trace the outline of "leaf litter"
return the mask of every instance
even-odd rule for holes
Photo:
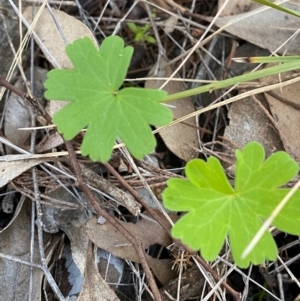
[[[93,40],[93,36],[87,26],[84,28],[81,37],[79,31],[78,33],[73,30],[73,28],[78,28],[83,22],[76,20],[76,18],[72,17],[68,14],[58,11],[51,9],[53,15],[47,12],[41,16],[40,22],[38,26],[36,27],[36,31],[39,32],[40,38],[44,39],[45,44],[49,43],[53,46],[51,51],[58,58],[61,54],[65,58],[61,61],[68,60],[64,52],[64,48],[65,44],[58,29],[64,27],[62,32],[67,36],[69,34],[75,33],[74,39],[85,36],[90,36]],[[75,237],[79,238],[79,242],[73,242],[73,255],[76,260],[81,267],[81,271],[84,271],[85,264],[82,264],[82,259],[86,257],[85,248],[83,247],[79,248],[77,253],[75,245],[79,244],[85,235],[81,228],[80,229],[70,226],[69,227],[69,237],[74,238]],[[176,24],[176,29],[170,32],[178,34],[181,29],[179,25],[181,24],[180,17]],[[261,42],[251,41],[258,44],[263,47],[268,47],[269,39],[265,39],[262,43]],[[197,27],[191,29],[193,34],[197,34]],[[91,258],[91,264],[90,268],[96,273],[96,269],[93,268],[93,263]],[[181,74],[181,78],[194,78],[189,76],[185,76],[185,74]],[[50,104],[59,104],[63,102],[51,101]],[[204,145],[204,150],[208,152],[206,141]],[[73,40],[67,37],[67,41],[72,44]],[[214,149],[212,153],[218,155],[218,148],[216,152]],[[63,220],[62,217],[56,217],[55,219],[59,220]],[[176,290],[172,292],[174,297],[177,293]],[[168,165],[166,166],[170,166],[167,160],[163,163]],[[247,30],[250,25],[243,31],[249,34]],[[56,43],[59,41],[61,42],[61,47]],[[13,222],[9,225],[8,229],[15,223]],[[31,12],[31,8],[26,8],[27,11]],[[199,26],[199,21],[196,25],[192,23],[194,27],[195,26]],[[197,279],[201,277],[201,281],[203,280],[202,276],[197,276]],[[259,33],[252,36],[259,37]],[[47,13],[47,23],[44,15],[46,15]],[[100,30],[97,35],[101,36]],[[153,60],[150,65],[154,65]],[[56,25],[54,20],[58,21]],[[51,109],[51,112],[57,111]],[[106,34],[111,35],[111,32]],[[182,294],[183,298],[186,295]],[[243,37],[247,40],[249,38]],[[189,23],[188,19],[185,20]],[[139,22],[138,18],[136,22]],[[42,23],[45,26],[41,26]],[[59,146],[59,142],[58,144],[55,146]],[[75,235],[77,230],[77,236]],[[185,300],[184,298],[179,300]],[[251,36],[249,39],[252,40]],[[66,233],[68,231],[65,229]],[[98,275],[93,275],[96,277]],[[91,27],[91,24],[88,25]],[[97,294],[97,291],[94,292]],[[194,63],[198,63],[194,61]],[[128,43],[125,44],[128,45]],[[55,65],[55,63],[52,64]],[[284,292],[287,293],[287,291]]]
[[[300,159],[300,139],[298,130],[300,125],[299,116],[300,118],[300,103],[298,95],[299,89],[299,85],[295,84],[292,84],[288,86],[280,89],[276,89],[271,91],[273,93],[264,93],[265,96],[269,104],[271,113],[276,119],[276,121],[281,131],[280,133],[285,137],[289,145],[292,149],[298,160]],[[267,82],[277,78],[273,76],[266,79]],[[283,81],[286,75],[287,77],[293,73],[289,73],[281,77]],[[284,101],[287,100],[287,102]],[[292,105],[295,104],[295,106]]]
[[[294,39],[290,42],[288,47],[284,47],[280,48],[291,36],[293,32],[298,28],[299,18],[285,14],[279,11],[265,7],[262,10],[262,6],[253,4],[251,11],[236,15],[223,17],[216,20],[216,25],[219,27],[226,26],[225,30],[229,33],[254,44],[260,47],[268,49],[271,52],[277,51],[278,54],[293,55],[299,54],[299,43],[298,39]],[[295,3],[285,3],[283,6],[292,10],[299,11],[299,6]]]

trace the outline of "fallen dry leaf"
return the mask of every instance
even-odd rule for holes
[[[29,107],[25,104],[23,98],[13,93],[9,97],[7,103],[5,114],[4,125],[4,129],[5,137],[13,144],[19,147],[24,148],[24,147],[30,136],[30,131],[19,131],[18,128],[26,128],[30,126],[31,122],[31,116]],[[7,146],[6,147],[6,154],[13,154],[13,149]]]
[[[0,259],[0,288],[1,300],[14,300],[19,301],[28,300],[29,296],[29,291],[30,273],[32,272],[32,290],[31,300],[41,300],[41,285],[43,274],[43,272],[35,268],[32,269],[28,266],[11,261]],[[13,223],[0,233],[0,237],[1,245],[0,249],[2,254],[15,256],[25,261],[30,261],[30,247],[31,225],[30,209],[26,208],[29,202],[25,202],[21,207]],[[37,242],[35,242],[33,260],[35,263],[39,263],[40,257]]]
[[[194,117],[184,121],[194,126],[194,128],[181,123],[172,126],[162,130],[159,133],[170,151],[183,160],[188,161],[198,156],[197,150],[199,147],[196,126],[196,121]],[[172,107],[171,108],[175,118],[179,118],[195,111],[192,101],[190,97],[186,97],[169,103]],[[183,91],[185,89],[182,82],[178,81],[171,81],[163,88],[168,94],[172,94]],[[161,59],[157,77],[169,77],[173,72],[171,66],[166,66],[167,62],[163,59]],[[145,84],[145,88],[158,89],[162,85],[163,81],[153,80],[147,80]],[[153,76],[156,66],[154,66],[149,73],[150,76]]]
[[[87,236],[84,228],[74,227],[76,226],[68,224],[61,228],[63,229],[63,230],[66,234],[70,240],[71,246],[72,255],[73,259],[81,273],[83,274],[86,267],[86,258],[87,248],[89,240]]]
[[[36,147],[36,153],[42,153],[48,151],[61,145],[64,144],[64,141],[60,134],[57,131],[49,136],[39,144]]]
[[[84,275],[92,263],[88,261],[88,254],[87,256],[89,242],[89,238],[86,232],[84,225],[87,219],[86,212],[82,208],[75,210],[65,210],[63,211],[57,208],[51,206],[43,205],[43,220],[44,230],[48,232],[55,233],[61,230],[67,235],[70,241],[71,255],[73,261],[82,275]],[[62,199],[67,202],[76,203],[77,201],[72,195],[62,188],[59,188],[47,194],[54,199]],[[109,271],[113,268],[111,261],[105,265],[105,272]],[[80,195],[84,203],[88,203],[88,200],[82,192]],[[90,295],[82,292],[82,300],[90,300],[88,299],[83,299]],[[99,260],[95,263],[99,264]]]
[[[283,150],[283,147],[280,138],[269,119],[253,100],[251,97],[249,97],[232,103],[227,117],[230,119],[230,123],[225,130],[224,136],[237,144],[241,148],[251,141],[257,141],[263,145],[268,156],[275,151]],[[262,97],[261,101],[265,106],[267,105],[266,101]],[[229,142],[222,141],[227,144]],[[231,152],[233,156],[234,151]]]
[[[55,258],[53,258],[53,264],[57,267],[56,271],[56,275],[59,275],[55,279],[59,286],[62,292],[65,297],[69,297],[70,300],[76,300],[82,289],[84,281],[84,270],[82,274],[75,262],[72,255],[70,243],[69,244],[67,240],[63,240],[63,244],[56,249],[55,255],[59,255]],[[84,256],[84,260],[86,260],[86,253]]]
[[[127,265],[125,261],[125,260],[118,258],[110,253],[104,250],[100,249],[96,247],[98,249],[95,253],[97,267],[100,274],[110,285],[111,289],[115,290],[116,291],[124,279],[125,278]]]
[[[46,57],[53,66],[67,69],[70,68],[74,68],[65,51],[66,44],[64,40],[65,37],[67,43],[72,43],[74,40],[85,37],[89,37],[97,46],[97,43],[92,33],[87,26],[80,21],[66,13],[52,8],[51,11],[55,19],[53,19],[47,8],[45,8],[39,18],[34,29],[36,34],[42,42],[41,49]],[[28,22],[31,23],[32,17],[32,7],[28,5],[23,12],[23,15]],[[63,35],[63,37],[58,29],[58,25]],[[45,49],[49,50],[46,53]]]
[[[43,205],[43,216],[42,218],[44,231],[51,233],[56,233],[61,230],[67,235],[70,240],[71,244],[72,256],[74,261],[83,275],[86,267],[86,254],[89,240],[86,234],[85,230],[83,226],[87,219],[87,216],[83,208],[72,210],[62,210],[53,206]],[[74,197],[63,188],[59,188],[46,194],[53,199],[59,199],[63,200],[68,203],[76,204],[79,202]],[[84,194],[80,194],[83,202],[88,202]]]
[[[46,158],[40,158],[42,159],[22,160],[18,160],[9,162],[5,161],[0,161],[0,187],[4,186],[12,180],[20,175],[24,172],[32,167],[42,163],[50,160]]]
[[[95,261],[93,253],[93,248],[91,242],[88,248],[86,262],[87,262],[86,267],[84,274],[84,284],[80,294],[77,299],[77,301],[91,301],[95,300],[100,301],[118,301],[119,299],[112,290],[109,286],[103,279],[99,273]]]
[[[86,233],[93,243],[101,249],[103,249],[111,253],[115,256],[121,258],[136,262],[141,262],[134,248],[123,235],[114,228],[111,224],[107,223],[102,225],[97,223],[97,218],[93,217],[85,224]],[[157,224],[142,218],[136,224],[123,222],[124,221],[117,221],[124,227],[135,237],[141,240],[143,245],[143,248],[146,249],[154,244],[159,244],[165,247],[172,243],[170,236]],[[163,260],[150,257],[148,254],[145,254],[148,263],[154,272],[159,281],[164,284],[174,277],[175,273],[171,270],[172,262],[168,259]]]
[[[13,93],[11,93],[7,101],[6,106],[4,124],[4,129],[5,137],[13,144],[22,148],[24,148],[25,145],[30,136],[31,131],[21,130],[17,130],[20,128],[25,128],[30,127],[31,123],[31,115],[30,110],[28,106],[21,97]],[[34,67],[34,76],[33,76],[35,80],[33,88],[34,93],[36,97],[42,97],[44,89],[43,83],[46,79],[46,74],[47,72],[44,68]],[[22,91],[26,91],[25,87],[23,83],[23,79],[20,77],[17,81],[14,86]],[[12,148],[6,147],[6,154],[12,154],[13,152]]]
[[[277,10],[269,8],[254,14],[254,11],[234,16],[229,16],[218,18],[215,23],[218,27],[222,27],[227,24],[230,24],[225,30],[235,36],[259,46],[267,49],[271,52],[275,51],[280,46],[296,32],[300,26],[300,19]],[[289,42],[287,47],[282,47],[277,53],[281,54],[285,53],[285,55],[295,55],[299,53],[300,43],[300,39],[294,39]],[[281,5],[292,10],[300,11],[300,6],[296,3],[286,3]],[[234,21],[238,19],[238,23]]]
[[[251,9],[252,9],[254,2],[250,0],[230,0],[222,11],[220,16],[227,16],[240,14],[248,11]],[[223,6],[226,1],[227,0],[219,0],[218,3],[218,11]]]
[[[281,134],[284,135],[282,140],[286,151],[294,155],[299,162],[300,156],[300,134],[299,130],[300,126],[300,101],[299,97],[300,91],[299,83],[295,83],[290,85],[277,89],[271,91],[272,95],[265,93],[265,96],[269,104],[271,112],[281,131]],[[274,75],[266,79],[262,79],[262,81],[266,82],[278,79],[278,76]],[[280,98],[292,102],[290,105],[279,100]],[[286,73],[280,77],[283,81],[285,77],[293,73]],[[298,105],[299,108],[297,109],[291,105],[292,104]],[[286,143],[284,138],[286,138]]]
[[[14,222],[21,210],[23,206],[25,199],[24,195],[23,197],[21,197],[14,211],[14,214],[12,218],[6,226],[2,229],[1,228],[0,234],[4,231]]]

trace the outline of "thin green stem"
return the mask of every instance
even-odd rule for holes
[[[211,92],[215,90],[224,88],[232,86],[237,84],[255,80],[261,78],[273,75],[298,69],[300,68],[300,56],[298,61],[293,61],[263,69],[255,72],[243,75],[217,82],[209,84],[196,88],[181,92],[169,95],[161,102],[167,102],[172,101],[183,98],[207,92]]]

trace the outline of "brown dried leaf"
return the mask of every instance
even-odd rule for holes
[[[284,135],[282,141],[284,145],[286,151],[290,153],[295,156],[299,161],[300,157],[300,134],[299,130],[300,126],[300,110],[295,108],[291,105],[287,104],[275,97],[265,92],[265,96],[269,104],[271,112],[281,131],[281,134]],[[286,100],[299,106],[300,108],[300,101],[299,97],[300,91],[299,83],[296,83],[280,88],[271,91],[280,98],[286,99]],[[279,78],[275,75],[261,81],[273,81]],[[281,78],[283,81],[285,76],[291,75],[293,73],[285,73]]]
[[[221,15],[219,16],[224,16],[235,15],[240,14],[246,12],[250,10],[250,6],[252,10],[252,8],[255,4],[253,1],[249,0],[231,0],[230,2],[229,0],[226,6],[222,11]],[[220,10],[220,9],[226,1],[227,0],[219,0],[218,3],[218,10]]]
[[[102,301],[118,301],[119,299],[108,285],[103,279],[99,273],[94,259],[93,252],[92,244],[90,243],[88,248],[86,262],[86,268],[84,274],[84,284],[80,294],[77,299],[77,301],[89,301],[93,300]]]
[[[180,123],[164,129],[159,132],[168,148],[177,156],[183,160],[188,161],[198,156],[198,153],[195,149],[199,148],[196,128],[191,127],[181,123]],[[194,112],[194,107],[190,97],[187,97],[168,103],[173,106],[171,109],[175,118],[179,118]],[[172,94],[183,91],[185,89],[181,81],[171,81],[163,88],[168,94]],[[157,77],[169,77],[173,72],[171,66],[166,66],[167,62],[163,59],[161,59]],[[162,85],[163,81],[153,80],[147,80],[145,84],[145,88],[158,89]],[[184,121],[196,127],[196,121],[194,117]],[[156,68],[154,65],[149,74],[152,76]]]
[[[4,186],[12,180],[17,177],[30,168],[37,165],[47,161],[49,161],[50,160],[46,158],[27,160],[18,160],[9,162],[5,161],[4,161],[7,156],[3,156],[5,157],[2,157],[3,161],[0,161],[0,187]]]
[[[4,124],[4,132],[7,139],[13,144],[19,147],[24,148],[24,147],[30,136],[30,131],[21,131],[17,129],[21,128],[25,128],[29,127],[31,123],[30,119],[31,119],[30,109],[28,107],[24,102],[23,98],[13,93],[9,96],[6,108]],[[6,147],[6,154],[13,154],[13,149],[7,146]]]
[[[41,296],[41,283],[43,275],[42,271],[34,268],[32,269],[28,266],[8,260],[0,259],[0,284],[1,300],[14,300],[19,301],[28,300],[29,296],[29,289],[30,275],[32,272],[32,291],[31,300],[40,300]],[[12,224],[0,233],[1,248],[1,252],[7,255],[15,256],[25,261],[30,261],[30,247],[31,225],[31,218],[26,203],[20,208],[19,213]],[[40,258],[37,243],[35,241],[33,260],[35,263],[39,263]]]
[[[248,98],[232,103],[229,111],[228,116],[230,120],[230,124],[226,127],[225,131],[224,136],[234,142],[241,148],[251,141],[257,141],[263,145],[266,151],[267,157],[275,151],[282,150],[283,148],[278,133],[274,129],[269,119],[253,100],[250,96]],[[266,105],[266,100],[262,98],[261,102]],[[234,151],[231,153],[234,154]],[[223,142],[227,143],[226,141]]]
[[[42,153],[48,151],[61,145],[64,144],[64,141],[60,134],[57,131],[49,136],[39,144],[36,147],[36,153]]]
[[[20,128],[25,128],[31,126],[31,115],[30,110],[27,104],[25,104],[23,99],[17,95],[13,93],[11,93],[6,104],[5,116],[4,123],[4,132],[7,139],[8,140],[15,145],[24,148],[30,136],[30,131],[18,130]],[[46,79],[46,75],[47,71],[43,68],[35,67],[34,70],[34,78],[35,80],[33,89],[36,97],[42,97],[44,88],[43,84]],[[14,86],[22,91],[26,91],[23,79],[20,77],[17,81]],[[7,154],[12,154],[13,152],[12,148],[6,147]]]
[[[51,11],[57,23],[57,25],[48,10],[45,8],[38,20],[34,29],[35,32],[43,44],[40,46],[46,57],[53,66],[58,67],[58,65],[62,68],[69,69],[74,67],[66,54],[65,49],[66,45],[64,39],[65,38],[68,43],[72,43],[74,40],[85,37],[89,37],[97,46],[97,43],[92,33],[85,24],[64,12],[59,10],[51,9]],[[23,15],[27,20],[27,21],[32,20],[31,13],[32,15],[32,7],[29,6],[24,10]],[[57,27],[61,28],[64,38],[62,36]],[[46,48],[49,52],[44,52]]]
[[[124,236],[114,228],[111,224],[107,223],[101,225],[97,223],[97,218],[94,217],[87,221],[85,227],[87,234],[91,241],[101,249],[103,249],[111,253],[117,257],[136,262],[141,262],[134,248]],[[119,221],[133,236],[142,241],[143,247],[145,249],[156,243],[166,247],[173,242],[172,241],[168,234],[157,224],[146,219],[142,219],[135,224]],[[153,258],[146,254],[145,254],[148,263],[161,283],[164,284],[174,277],[174,273],[171,269],[172,264],[169,259],[161,260]]]
[[[57,233],[60,229],[67,235],[70,240],[71,244],[72,256],[74,261],[78,267],[81,273],[83,274],[86,268],[86,254],[89,240],[84,230],[83,226],[87,219],[86,212],[81,208],[74,210],[62,210],[49,205],[43,205],[43,216],[42,218],[44,231],[51,233]],[[61,187],[47,194],[52,199],[56,199],[63,200],[67,203],[76,204],[79,202],[74,197],[63,188]],[[83,193],[82,195],[81,193],[82,201],[88,203],[88,201]]]
[[[255,14],[253,12],[241,14],[234,16],[229,16],[218,18],[215,23],[218,27],[222,27],[229,23],[230,25],[226,27],[226,31],[246,41],[250,42],[263,48],[265,48],[272,52],[276,50],[290,38],[293,33],[297,31],[300,25],[300,21],[297,17],[289,15],[277,10],[268,8]],[[288,43],[288,47],[282,47],[277,53],[288,55],[296,55],[299,53],[300,43],[299,39],[293,39]],[[299,5],[295,3],[286,3],[281,6],[294,10],[299,11],[300,9]],[[236,17],[238,18],[238,22],[234,22]]]
[[[2,229],[1,228],[0,234],[8,228],[15,220],[19,214],[23,206],[25,199],[25,197],[21,197],[15,209],[13,217],[7,225]]]

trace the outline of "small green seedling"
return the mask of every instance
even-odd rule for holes
[[[134,40],[139,43],[144,41],[148,43],[155,44],[156,42],[155,38],[149,35],[148,34],[150,27],[150,26],[151,25],[147,24],[142,27],[132,22],[127,22],[127,25],[132,32],[133,33],[135,34]]]
[[[133,48],[129,46],[124,48],[124,41],[119,36],[112,36],[105,39],[101,45],[100,49],[96,48],[92,41],[88,38],[79,39],[66,47],[66,51],[74,67],[72,70],[53,70],[48,73],[48,78],[45,84],[46,90],[45,97],[50,100],[65,100],[71,102],[53,116],[53,121],[57,126],[59,132],[63,134],[66,140],[72,140],[82,129],[88,128],[81,147],[81,151],[84,156],[90,155],[91,160],[105,162],[110,159],[113,147],[117,137],[121,138],[131,153],[137,158],[141,158],[155,148],[156,141],[151,129],[150,125],[162,126],[172,122],[172,112],[165,106],[160,103],[167,95],[165,91],[160,90],[137,88],[125,88],[120,90],[127,72],[133,52]]]
[[[262,225],[263,221],[268,218],[273,210],[284,197],[290,189],[286,188],[278,188],[297,175],[299,168],[297,163],[285,152],[279,152],[272,154],[266,161],[263,147],[259,143],[251,142],[241,151],[236,150],[236,175],[234,189],[230,184],[218,159],[212,156],[206,162],[199,159],[190,160],[185,169],[187,180],[181,179],[170,179],[167,183],[168,187],[163,193],[163,201],[166,208],[173,211],[183,212],[188,211],[175,225],[172,230],[172,235],[182,241],[194,250],[201,250],[201,254],[205,260],[214,260],[219,253],[227,236],[235,263],[242,268],[246,268],[250,263],[257,264],[263,263],[266,259],[275,260],[278,252],[276,244],[271,234],[266,232],[253,250],[246,258],[242,259],[241,254]],[[297,191],[277,217],[272,224],[280,230],[295,235],[300,235],[300,191]]]

